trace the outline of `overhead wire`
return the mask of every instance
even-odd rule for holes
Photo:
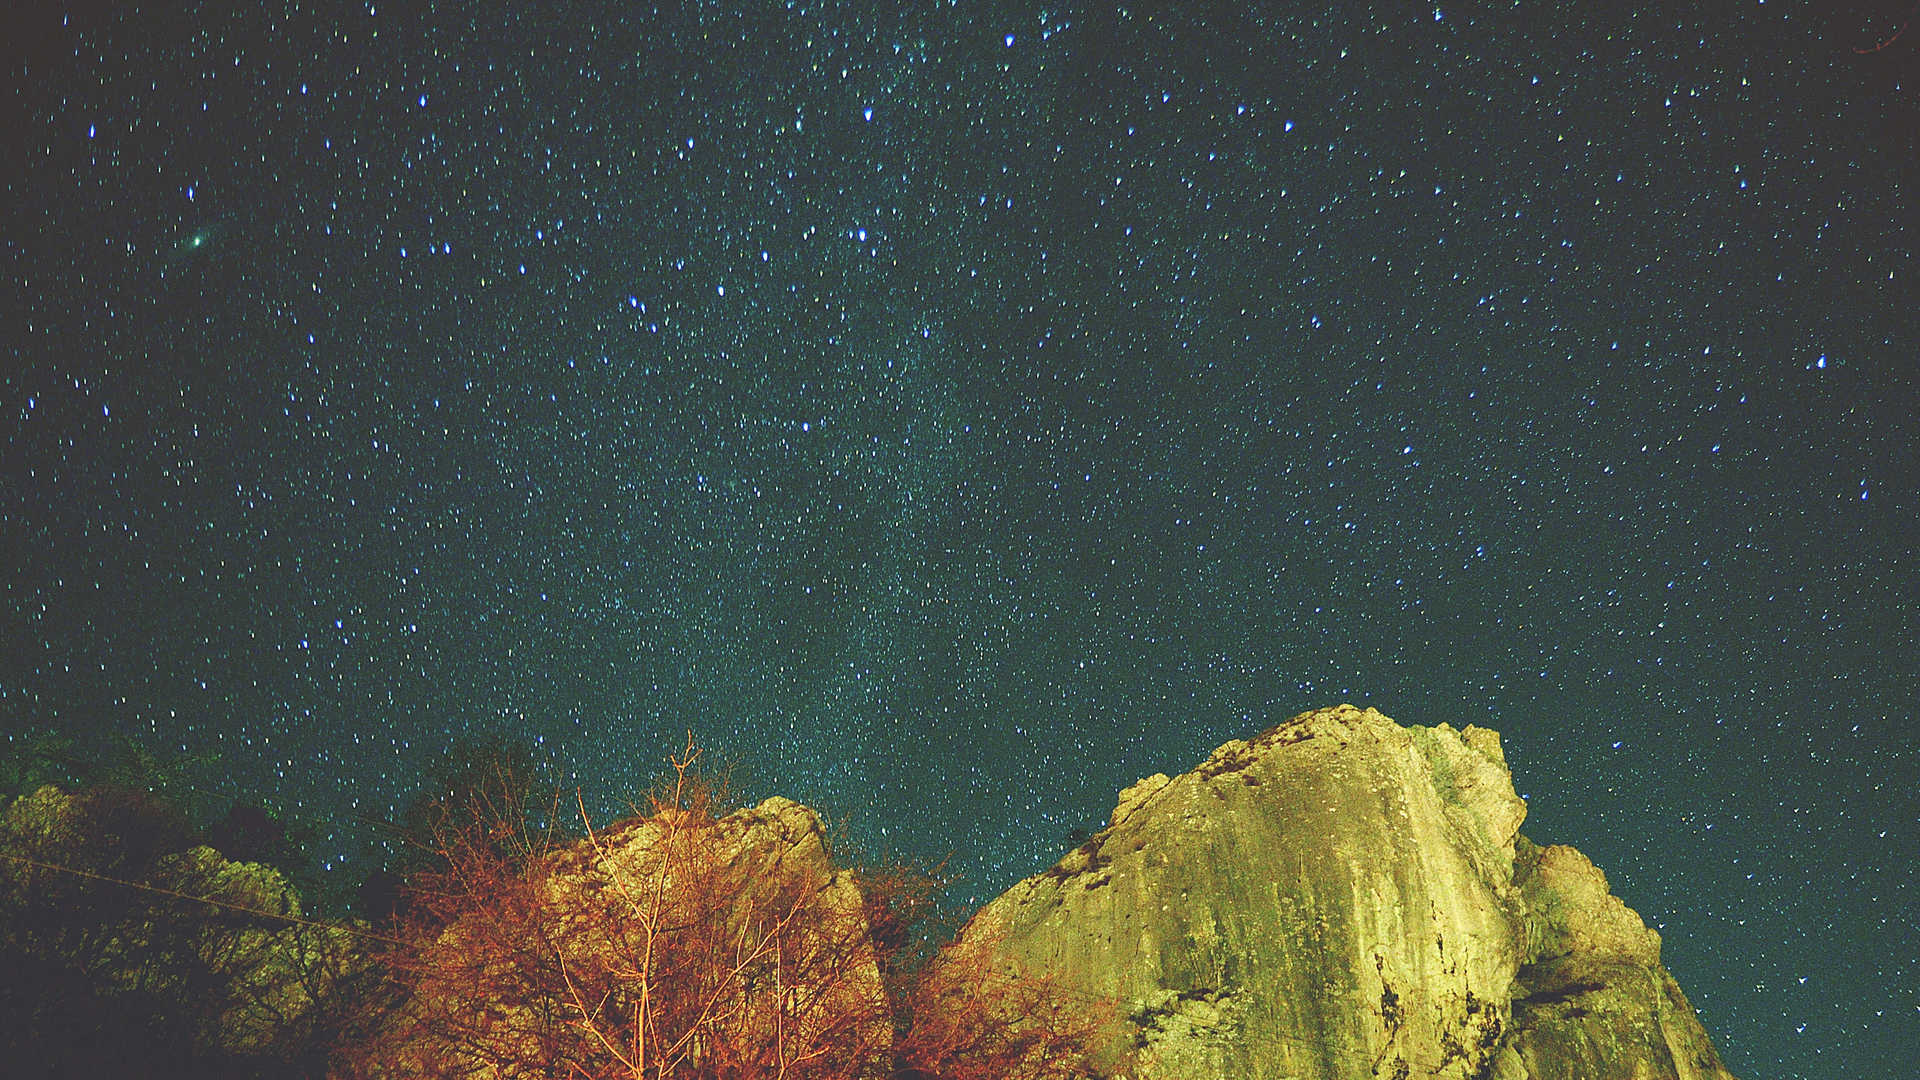
[[[215,906],[259,917],[320,930],[339,931],[361,938],[394,945],[406,945],[403,940],[365,930],[347,923],[327,922],[252,907],[212,896],[197,895],[76,867],[47,862],[0,850],[0,858],[43,870],[57,872],[195,903]]]
[[[209,904],[253,916],[316,929],[342,932],[358,938],[388,945],[406,946],[406,941],[344,923],[326,922],[259,909],[209,896],[200,896],[85,869],[46,862],[7,852],[0,852],[0,857],[45,870],[64,873],[195,903]],[[1298,1052],[1305,1048],[1313,1056],[1325,1058],[1331,1049],[1307,1039],[1252,1029],[1242,1029],[1236,1038],[1262,1046]],[[1433,1078],[1446,1075],[1447,1062],[1411,1059],[1403,1056],[1396,1059],[1419,1071],[1416,1075]],[[1085,1003],[1111,1006],[1114,1002],[1099,995],[1069,987],[1055,985],[1052,990]],[[1386,1058],[1385,1053],[1371,1060],[1361,1054],[1341,1054],[1334,1050],[1333,1055],[1353,1063],[1364,1063],[1375,1071]],[[174,781],[173,785],[206,794],[219,794],[186,782]],[[364,828],[376,827],[382,823],[370,820],[360,824]],[[330,820],[323,814],[317,816],[324,820]]]

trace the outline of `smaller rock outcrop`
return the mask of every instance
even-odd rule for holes
[[[1660,963],[1660,936],[1610,891],[1605,875],[1575,848],[1558,845],[1540,848],[1522,839],[1515,874],[1525,913],[1529,960],[1516,972],[1513,1034],[1508,1072],[1515,1077],[1642,1075],[1683,1080],[1723,1080],[1727,1074],[1679,986]],[[1641,1071],[1620,1072],[1623,1063]]]
[[[610,929],[624,940],[640,940],[654,922],[658,956],[668,962],[655,982],[707,981],[713,969],[698,952],[719,945],[728,952],[729,985],[705,988],[699,1014],[723,1018],[712,1031],[745,1054],[755,1046],[795,1054],[798,1047],[847,1060],[883,1057],[891,1045],[892,1025],[860,885],[852,872],[834,866],[823,825],[813,809],[777,795],[709,822],[680,810],[620,824],[549,856],[548,889],[557,908],[585,916],[626,914],[628,921],[572,942],[588,946]],[[667,984],[652,993],[676,993],[681,988]],[[596,958],[581,954],[573,962],[581,967]]]
[[[209,845],[184,847],[192,835],[176,811],[143,793],[103,787],[71,792],[49,785],[14,800],[0,816],[0,969],[23,984],[0,989],[10,1015],[23,1001],[15,992],[29,988],[32,1012],[0,1020],[10,1037],[32,1042],[8,1044],[18,1068],[88,1071],[95,1025],[113,1034],[112,1042],[151,1056],[170,1056],[209,1072],[234,1061],[289,1061],[313,1053],[332,1036],[369,965],[351,928],[307,921],[300,898],[278,869],[258,863],[230,861]]]
[[[821,823],[811,810],[781,797],[716,819],[676,806],[609,827],[517,866],[453,857],[459,891],[440,894],[445,927],[397,960],[411,982],[410,997],[383,1037],[358,1056],[363,1073],[383,1077],[600,1075],[612,1065],[636,1074],[756,1075],[762,1066],[798,1077],[861,1074],[883,1065],[891,1053],[892,1024],[860,888],[851,874],[833,867]]]

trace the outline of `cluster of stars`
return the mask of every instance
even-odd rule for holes
[[[189,20],[135,6],[38,25],[18,101],[25,138],[1,173],[20,228],[1,242],[12,358],[0,378],[0,715],[9,726],[113,731],[226,762],[227,782],[317,822],[322,864],[346,877],[373,865],[364,819],[393,812],[453,740],[501,735],[551,756],[611,814],[688,730],[737,765],[750,794],[784,793],[848,816],[857,844],[956,858],[976,899],[1042,867],[1107,815],[1115,791],[1303,709],[1351,699],[1410,723],[1480,723],[1502,731],[1539,840],[1580,845],[1666,938],[1666,958],[1741,1076],[1884,1072],[1920,1028],[1913,929],[1888,915],[1914,904],[1916,636],[1910,623],[1915,460],[1906,165],[1915,147],[1908,92],[1838,24],[1775,4],[1719,15],[1582,10],[1073,11],[1009,4],[712,6],[554,18],[518,5],[443,11],[288,1]]]

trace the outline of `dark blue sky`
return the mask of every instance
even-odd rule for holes
[[[366,816],[387,814],[456,735],[501,735],[557,759],[610,811],[691,728],[758,794],[785,792],[846,820],[860,844],[954,856],[981,896],[1047,864],[1137,776],[1188,769],[1213,746],[1305,709],[1350,700],[1407,722],[1500,729],[1538,841],[1577,844],[1666,939],[1666,959],[1743,1078],[1899,1075],[1920,1052],[1920,760],[1916,732],[1916,161],[1920,38],[1857,54],[1899,28],[1906,4],[1724,3],[1631,15],[1610,5],[1026,6],[969,3],[633,5],[48,5],[8,32],[0,285],[0,718],[7,727],[119,733],[167,751],[218,755],[231,784],[315,821],[334,874],[365,869]]]

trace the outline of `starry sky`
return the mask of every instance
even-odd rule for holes
[[[1033,5],[949,0],[628,5],[273,1],[239,4],[46,4],[10,14],[0,118],[0,725],[121,735],[164,752],[218,756],[224,780],[315,822],[323,873],[364,872],[368,818],[390,813],[455,737],[503,737],[554,760],[609,813],[691,730],[755,797],[779,791],[822,808],[868,849],[952,855],[978,897],[1043,867],[1108,813],[1119,788],[1305,709],[1350,700],[1404,721],[1501,730],[1536,841],[1576,843],[1665,938],[1665,958],[1742,1078],[1900,1076],[1920,1051],[1920,686],[1915,162],[1920,150],[1920,33],[1894,40],[1908,3],[1515,4]]]

